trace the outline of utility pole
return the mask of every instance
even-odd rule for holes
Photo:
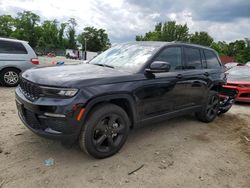
[[[84,60],[87,60],[87,42],[85,37],[84,40]]]

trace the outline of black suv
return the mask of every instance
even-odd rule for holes
[[[131,128],[146,123],[150,123],[185,114],[195,112],[198,119],[204,122],[211,122],[217,116],[219,105],[218,91],[226,80],[223,67],[215,51],[206,47],[188,44],[160,42],[134,42],[114,46],[93,59],[88,64],[52,66],[48,67],[37,67],[22,73],[20,84],[16,90],[16,102],[20,117],[24,124],[36,134],[50,138],[57,138],[66,143],[72,143],[78,140],[81,148],[94,157],[103,158],[110,156],[118,152],[125,142]]]

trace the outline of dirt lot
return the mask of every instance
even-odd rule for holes
[[[24,127],[18,118],[14,100],[14,89],[0,87],[0,187],[94,187],[115,187],[119,186],[126,187],[208,187],[241,187],[250,188],[250,142],[246,141],[246,137],[250,139],[250,104],[238,104],[227,114],[217,118],[217,120],[209,124],[200,123],[192,116],[187,116],[133,130],[132,130],[129,138],[123,149],[116,155],[110,158],[102,160],[96,160],[81,152],[77,145],[70,149],[66,149],[58,142],[45,139],[37,136]],[[46,167],[42,162],[49,158],[55,159],[55,164],[50,167]],[[144,165],[140,170],[133,174],[129,175],[127,174],[141,166]]]

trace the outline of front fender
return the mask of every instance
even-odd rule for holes
[[[120,99],[125,100],[127,101],[129,105],[129,109],[131,112],[132,117],[132,121],[131,123],[133,124],[137,122],[137,114],[135,104],[135,100],[131,95],[127,94],[106,94],[108,95],[99,96],[92,99],[88,101],[86,105],[85,106],[85,112],[83,120],[83,125],[87,119],[87,118],[89,114],[95,105],[106,102],[110,102],[111,100]]]

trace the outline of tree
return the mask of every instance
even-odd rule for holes
[[[78,36],[78,40],[82,45],[84,50],[85,42],[86,39],[86,46],[88,51],[98,52],[101,51],[105,50],[110,47],[110,44],[108,36],[106,33],[107,32],[103,29],[99,29],[92,27],[85,27],[83,32]]]
[[[1,16],[0,17],[0,36],[4,37],[8,37],[11,36],[12,33],[14,29],[14,18],[13,18],[9,15],[3,15]]]
[[[60,49],[65,49],[66,47],[67,40],[64,38],[66,26],[67,26],[67,23],[61,23],[59,30],[58,38],[59,48]]]
[[[246,40],[237,40],[228,44],[227,43],[223,41],[223,42],[220,41],[216,43],[217,42],[213,42],[211,45],[212,48],[216,50],[219,54],[219,55],[223,55],[230,56],[234,57],[236,61],[243,64],[250,60],[250,42],[248,38],[244,39]]]
[[[229,48],[228,44],[224,41],[217,41],[219,42],[214,42],[209,46],[212,48],[216,50],[219,54],[220,55],[227,55],[231,56],[234,54],[229,54],[229,52],[228,48]]]
[[[41,36],[38,42],[38,43],[37,47],[43,49],[47,49],[52,50],[59,49],[59,41],[58,36],[59,32],[57,26],[57,21],[55,20],[51,21],[48,20],[44,21],[41,27]]]
[[[72,49],[77,49],[76,40],[76,29],[75,29],[77,25],[76,20],[74,18],[70,18],[68,22],[68,31],[67,29],[68,43],[67,48]]]
[[[196,44],[198,44],[206,46],[210,46],[212,44],[213,40],[213,39],[208,33],[203,31],[204,32],[196,32],[193,34],[191,34],[189,39],[191,43]]]
[[[188,41],[188,34],[189,30],[186,24],[182,25],[180,24],[176,24],[176,22],[174,21],[168,21],[170,22],[165,22],[162,29],[162,37],[161,37],[163,41],[179,41],[184,42]]]
[[[182,25],[180,24],[176,24],[176,22],[174,21],[170,21],[163,23],[159,23],[155,25],[155,29],[152,33],[151,31],[144,34],[146,35],[142,36],[136,36],[136,40],[139,41],[169,41],[167,42],[174,41],[181,41],[183,42],[188,41],[188,36],[189,36],[188,32],[189,30],[186,24]]]
[[[232,55],[237,59],[235,60],[241,63],[245,63],[250,60],[250,52],[249,43],[249,39],[244,39],[246,40],[237,40],[234,42],[229,43],[230,55]]]
[[[39,38],[40,38],[38,30],[39,30],[38,25],[40,18],[39,16],[29,11],[25,11],[23,12],[18,14],[17,18],[15,20],[15,30],[11,35],[12,37],[23,40],[29,41],[29,44],[33,47],[35,47]]]

